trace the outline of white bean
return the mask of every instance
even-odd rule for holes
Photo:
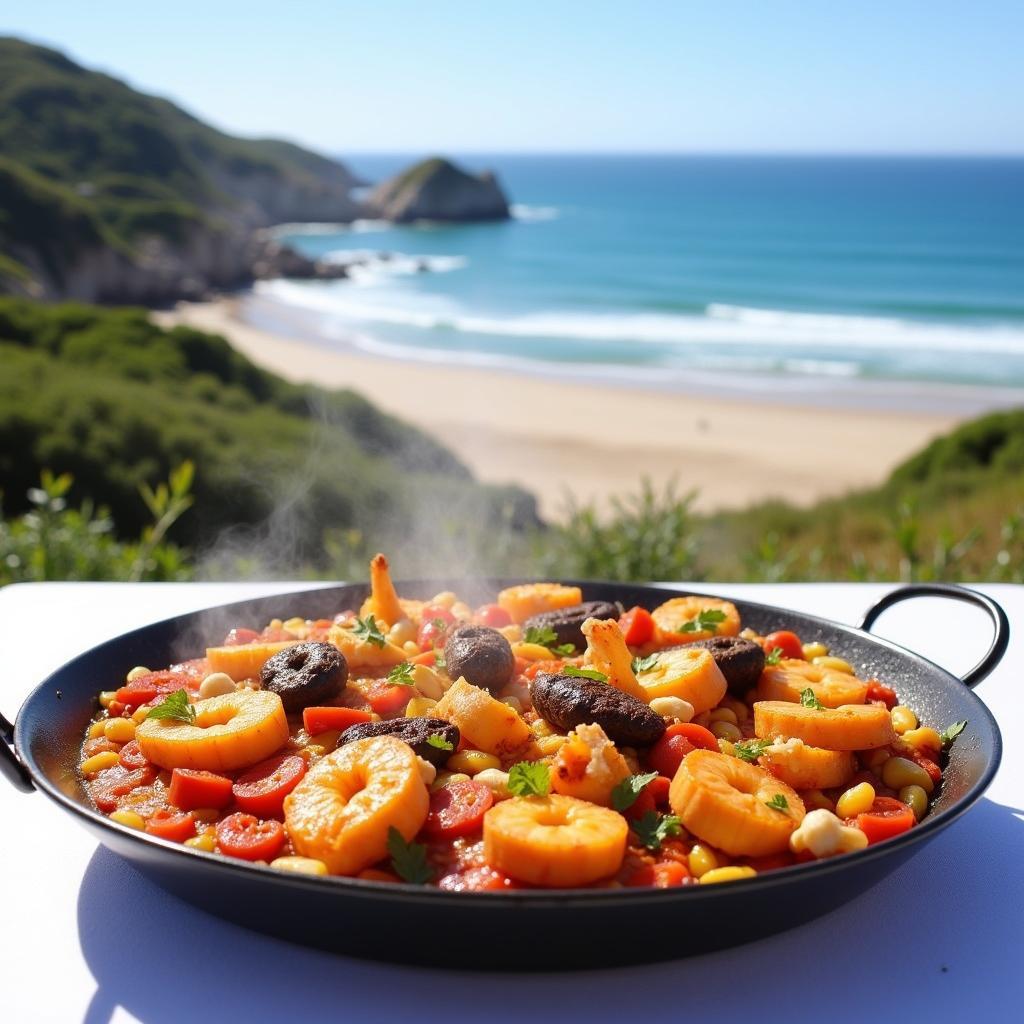
[[[200,685],[199,694],[200,700],[229,693],[236,691],[236,684],[228,674],[221,672],[216,672],[205,677]]]

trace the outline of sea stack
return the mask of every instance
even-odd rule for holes
[[[478,176],[472,175],[446,159],[435,157],[418,163],[379,185],[369,195],[367,203],[374,215],[396,223],[407,223],[419,220],[447,222],[465,222],[507,220],[510,215],[507,199],[493,172],[485,171]]]

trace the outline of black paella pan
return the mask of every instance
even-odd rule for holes
[[[131,631],[78,656],[39,685],[26,700],[13,727],[0,716],[0,772],[24,791],[40,790],[92,832],[96,838],[165,889],[215,915],[282,938],[356,956],[440,965],[550,969],[613,965],[669,959],[739,944],[793,927],[838,907],[882,879],[978,800],[995,775],[1002,751],[996,720],[971,689],[996,667],[1008,645],[1009,627],[1004,610],[983,594],[953,586],[917,585],[894,590],[869,610],[859,628],[748,601],[734,601],[745,624],[764,634],[779,628],[795,630],[805,641],[820,640],[853,664],[861,677],[876,677],[893,687],[927,724],[941,727],[965,719],[969,724],[951,748],[940,794],[926,820],[905,834],[852,855],[782,869],[722,885],[668,889],[520,890],[498,893],[453,893],[402,884],[297,875],[197,851],[119,825],[92,808],[77,771],[83,734],[96,709],[96,693],[136,664],[164,665],[195,653],[236,624],[263,623],[275,617],[326,617],[362,602],[368,588],[363,583],[269,597],[176,617]],[[945,596],[974,604],[988,613],[995,633],[981,663],[960,679],[926,659],[867,633],[880,613],[897,602],[921,595]],[[653,608],[681,589],[580,581],[585,598]],[[523,580],[434,580],[399,584],[402,595],[425,598],[450,588],[472,602],[491,600],[498,590]],[[437,942],[401,943],[396,935],[436,935]],[[571,935],[573,941],[545,942],[542,936]]]

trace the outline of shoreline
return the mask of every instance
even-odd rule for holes
[[[479,366],[461,366],[367,354],[341,338],[317,338],[314,330],[278,307],[276,322],[265,312],[258,318],[272,329],[250,323],[245,300],[236,297],[189,304],[151,314],[163,326],[181,324],[222,335],[257,364],[294,382],[358,391],[381,409],[419,427],[450,447],[481,481],[498,484],[517,483],[536,495],[542,516],[556,520],[565,515],[568,497],[607,508],[610,497],[635,494],[646,476],[660,489],[675,480],[679,496],[696,488],[695,508],[705,513],[780,498],[798,506],[880,483],[896,465],[971,413],[946,403],[944,411],[900,410],[878,406],[854,407],[837,400],[830,384],[805,403],[798,394],[758,394],[684,393],[625,382],[595,381]]]

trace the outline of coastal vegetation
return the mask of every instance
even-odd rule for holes
[[[2,299],[0,308],[0,454],[0,583],[41,579],[175,579],[255,576],[358,578],[374,549],[387,548],[403,575],[488,572],[635,579],[795,580],[800,579],[916,579],[1024,581],[1024,410],[992,414],[963,425],[900,465],[882,486],[801,508],[774,502],[712,515],[695,513],[692,494],[642,483],[602,515],[591,505],[570,506],[556,525],[539,520],[532,497],[523,490],[480,485],[452,452],[421,432],[383,413],[353,392],[300,387],[258,368],[220,337],[181,327],[160,329],[144,311]]]

